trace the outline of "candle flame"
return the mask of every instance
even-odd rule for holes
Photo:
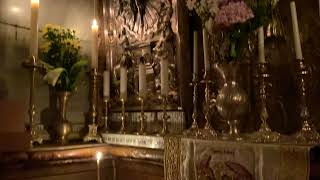
[[[31,4],[39,4],[39,0],[31,0]]]
[[[97,152],[96,155],[97,162],[98,160],[99,162],[102,157],[102,153],[101,152]]]
[[[92,28],[94,26],[98,26],[97,20],[95,19],[93,19],[92,24]]]

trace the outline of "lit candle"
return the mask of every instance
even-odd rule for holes
[[[142,61],[142,62],[139,63],[139,93],[140,97],[143,97],[143,99],[146,95],[147,86],[146,77],[146,67],[144,63],[146,63]]]
[[[98,67],[98,27],[99,29],[98,24],[96,19],[95,18],[92,22],[91,31],[92,29],[92,44],[91,61],[91,68],[93,69],[97,69]]]
[[[294,44],[296,56],[296,59],[303,59],[301,45],[299,33],[299,30],[297,17],[296,6],[294,1],[293,0],[290,4],[291,13],[292,21],[293,30],[294,38]]]
[[[193,36],[194,40],[193,55],[193,69],[194,77],[197,77],[198,73],[198,32],[196,31],[194,31],[194,38]]]
[[[111,71],[108,70],[104,71],[103,76],[103,93],[104,97],[105,97],[109,98],[110,96],[110,72]]]
[[[208,39],[208,34],[206,29],[204,27],[203,30],[203,42],[204,56],[204,60],[205,70],[207,73],[210,69],[210,59],[209,54]]]
[[[39,6],[39,0],[31,0],[31,33],[30,50],[30,55],[35,57],[37,60],[38,56],[38,24]]]
[[[169,66],[168,60],[162,59],[160,62],[161,70],[160,74],[161,82],[161,95],[166,96],[168,95],[169,87],[169,75],[168,64]]]
[[[125,66],[121,66],[120,71],[120,98],[126,100],[127,96],[127,68]]]
[[[102,157],[102,153],[101,152],[97,152],[96,154],[97,168],[97,180],[100,180],[100,161]]]
[[[266,63],[265,58],[264,40],[264,31],[263,26],[262,26],[258,28],[258,49],[259,59],[259,63]]]

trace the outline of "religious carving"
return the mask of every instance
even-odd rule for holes
[[[116,87],[119,83],[120,78],[119,73],[120,64],[125,58],[128,66],[128,104],[137,105],[136,95],[138,94],[138,60],[143,56],[146,62],[147,76],[148,102],[146,102],[146,109],[154,108],[159,104],[158,96],[160,93],[160,59],[167,59],[169,62],[169,84],[170,88],[169,95],[169,107],[177,109],[178,105],[178,94],[176,48],[175,35],[172,29],[173,24],[171,20],[173,15],[173,9],[171,1],[167,0],[119,0],[113,2],[115,13],[115,29],[119,29],[122,31],[117,33],[117,44],[115,49],[116,53],[116,57],[111,64],[114,77],[113,83]],[[119,94],[118,90],[116,90],[115,95]]]

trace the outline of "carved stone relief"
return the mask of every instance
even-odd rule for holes
[[[177,34],[173,32],[172,27],[174,26],[173,15],[174,8],[170,0],[113,0],[106,9],[112,9],[112,13],[106,13],[107,16],[113,16],[113,18],[106,18],[108,22],[105,24],[112,24],[113,30],[108,27],[109,31],[108,35],[113,34],[116,42],[111,46],[107,46],[109,52],[106,59],[110,59],[110,63],[113,74],[112,87],[114,96],[116,101],[119,96],[120,64],[125,62],[128,67],[128,103],[129,109],[134,110],[136,105],[138,105],[137,97],[138,95],[138,63],[143,59],[147,67],[147,83],[148,95],[146,104],[146,108],[150,110],[155,110],[160,109],[160,103],[159,99],[160,91],[160,63],[161,59],[165,59],[169,60],[169,83],[170,89],[169,93],[170,109],[176,109],[180,106],[179,101],[177,69],[177,63],[176,38]]]

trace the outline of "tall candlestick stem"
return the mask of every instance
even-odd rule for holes
[[[167,134],[168,132],[167,122],[170,117],[167,113],[167,103],[168,105],[167,97],[168,96],[164,95],[162,97],[162,114],[163,112],[162,117],[162,129],[160,133],[160,134],[157,135],[162,136],[163,136]]]
[[[204,109],[205,113],[205,118],[206,122],[204,127],[202,130],[201,129],[197,135],[198,136],[201,138],[206,139],[212,139],[217,137],[217,133],[211,125],[210,120],[210,92],[209,85],[212,83],[209,78],[209,71],[206,71],[204,76],[204,80],[200,82],[205,84],[205,105]]]
[[[89,99],[90,97],[90,105],[88,115],[89,120],[91,120],[91,124],[88,125],[88,130],[89,128],[88,134],[84,137],[83,141],[86,142],[91,142],[93,141],[101,143],[102,142],[102,138],[101,137],[98,133],[98,121],[97,123],[98,113],[97,109],[98,103],[98,75],[99,77],[98,71],[97,69],[93,69],[91,70],[90,79],[90,91],[89,89],[90,94]]]
[[[105,124],[105,133],[108,133],[110,129],[109,126],[109,104],[110,98],[108,97],[104,97],[105,107],[105,118],[104,116]]]
[[[125,134],[126,132],[126,127],[125,122],[126,118],[125,109],[125,99],[123,98],[121,98],[121,106],[122,104],[121,109],[121,118],[120,116],[121,123],[121,127],[120,132],[121,134]]]
[[[144,113],[144,99],[143,97],[139,97],[140,103],[140,127],[137,133],[138,135],[142,135],[146,134],[145,129],[145,123],[146,117]]]
[[[305,63],[303,59],[297,59],[296,62],[296,71],[298,90],[300,94],[300,118],[301,118],[303,122],[302,127],[300,131],[296,133],[295,138],[297,143],[308,144],[318,144],[320,141],[320,136],[315,127],[311,119],[310,111],[307,102],[307,93],[308,79],[310,75],[310,70],[308,66]]]

